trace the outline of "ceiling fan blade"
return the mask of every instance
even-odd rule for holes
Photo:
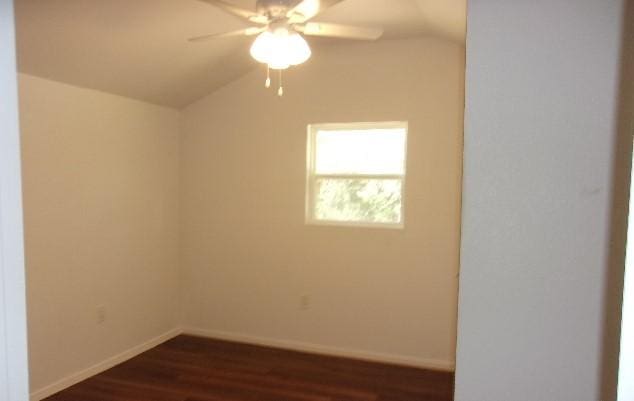
[[[289,19],[289,23],[303,23],[313,18],[325,10],[343,1],[344,0],[303,0],[289,11],[287,15]]]
[[[246,9],[241,8],[222,0],[198,0],[200,1],[217,7],[233,15],[250,22],[261,24],[268,24],[268,18]]]
[[[267,28],[251,27],[245,29],[234,31],[222,33],[205,35],[191,38],[188,39],[189,42],[201,42],[214,39],[227,37],[244,36],[253,36],[262,32]]]
[[[298,30],[306,35],[313,36],[331,37],[347,39],[364,40],[378,40],[383,34],[384,30],[381,28],[370,28],[326,23],[310,22],[304,25],[296,26]]]

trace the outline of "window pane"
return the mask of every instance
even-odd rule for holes
[[[401,193],[402,181],[395,179],[324,179],[316,179],[315,196],[315,219],[320,220],[375,223],[401,223]]]
[[[343,130],[319,130],[316,135],[316,153],[315,168],[317,174],[403,174],[405,161],[405,146],[406,130],[402,128],[395,128],[391,129]]]

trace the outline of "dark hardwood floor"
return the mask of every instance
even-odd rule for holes
[[[186,336],[179,336],[124,363],[48,398],[47,401],[451,401],[453,397],[453,374],[419,369],[307,354],[282,350]]]

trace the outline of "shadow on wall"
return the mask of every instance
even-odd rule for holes
[[[618,401],[634,400],[634,381],[624,379],[634,377],[634,343],[632,339],[634,332],[634,272],[631,266],[634,262],[634,220],[630,217],[628,230],[628,208],[631,204],[630,187],[631,183],[632,145],[634,130],[634,1],[630,0],[625,4],[621,76],[621,85],[618,124],[618,136],[615,142],[614,184],[611,223],[612,236],[610,241],[609,268],[605,294],[605,312],[606,320],[603,344],[603,363],[602,400],[617,400],[617,376],[618,380]],[[624,266],[629,273],[626,279],[624,294]],[[619,337],[622,337],[620,361],[619,365]],[[629,242],[626,247],[626,240],[629,236]]]

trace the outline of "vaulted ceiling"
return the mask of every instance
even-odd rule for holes
[[[177,108],[183,107],[244,74],[258,65],[248,54],[250,39],[242,37],[226,38],[198,44],[188,43],[186,39],[193,36],[244,28],[245,23],[208,4],[195,0],[15,0],[19,71],[29,74]],[[384,27],[386,32],[383,40],[430,35],[460,42],[464,40],[466,13],[466,0],[345,0],[318,16],[315,21]],[[255,0],[226,0],[245,8],[255,9]],[[333,41],[309,38],[311,46],[329,46]]]

